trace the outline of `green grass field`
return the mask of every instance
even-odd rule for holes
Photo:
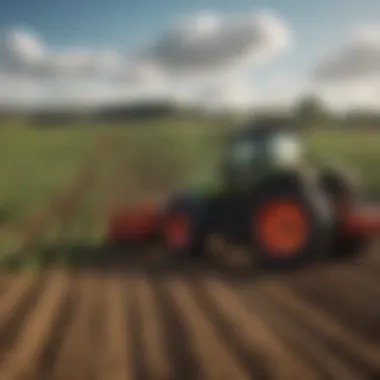
[[[345,132],[343,131],[325,131],[317,131],[309,134],[307,141],[312,152],[326,160],[337,160],[352,168],[358,173],[369,196],[380,200],[380,131],[362,131],[358,130]]]
[[[0,170],[1,174],[0,191],[0,212],[4,220],[19,218],[31,213],[34,208],[44,204],[64,188],[75,174],[80,164],[84,159],[93,145],[96,138],[96,132],[81,130],[52,130],[52,131],[32,129],[25,127],[10,126],[0,127]]]
[[[131,176],[143,186],[145,180],[160,179],[165,183],[170,182],[173,176],[180,183],[191,183],[202,177],[216,174],[215,170],[221,153],[222,140],[220,132],[217,127],[208,128],[191,125],[173,125],[169,124],[153,128],[130,129],[118,131],[119,135],[117,139],[121,150],[126,150]],[[350,167],[359,174],[369,195],[380,197],[380,131],[362,131],[358,130],[348,131],[324,130],[309,132],[305,134],[306,149],[320,160],[339,162]]]
[[[0,182],[0,254],[14,246],[18,235],[11,233],[13,226],[47,205],[49,201],[65,189],[76,174],[101,134],[107,132],[116,144],[109,157],[99,158],[97,175],[88,191],[86,197],[69,222],[63,225],[58,221],[52,224],[42,240],[42,244],[84,244],[101,241],[106,221],[107,199],[107,189],[112,165],[118,164],[125,201],[132,201],[145,195],[147,189],[154,191],[163,191],[196,181],[201,178],[216,173],[214,169],[217,164],[222,140],[220,131],[216,125],[207,126],[186,122],[170,122],[157,124],[138,125],[124,128],[111,126],[78,128],[31,129],[25,126],[6,125],[0,126],[0,164],[2,176]],[[379,198],[380,192],[380,132],[358,131],[343,132],[322,130],[307,135],[306,141],[311,151],[322,158],[337,160],[347,163],[360,173],[370,195]]]
[[[40,129],[34,129],[21,125],[0,125],[0,170],[1,174],[0,185],[0,254],[8,249],[13,248],[19,239],[18,225],[37,214],[65,189],[73,179],[96,141],[98,134],[98,130],[72,129],[56,129],[52,130]]]

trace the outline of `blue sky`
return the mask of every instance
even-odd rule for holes
[[[1,0],[0,5],[0,28],[4,29],[18,25],[35,29],[50,44],[61,46],[80,44],[98,47],[113,46],[129,49],[152,38],[169,25],[180,15],[202,11],[219,11],[225,13],[241,13],[258,9],[273,10],[289,22],[293,30],[299,32],[298,38],[306,50],[311,47],[307,42],[311,41],[318,45],[338,36],[348,27],[355,23],[380,22],[380,2],[376,0],[269,0],[265,1],[239,0],[193,0],[189,1],[179,0],[67,0]]]
[[[292,50],[272,61],[260,69],[260,75],[256,75],[256,80],[260,82],[272,75],[305,76],[313,67],[318,59],[327,52],[332,51],[345,41],[349,32],[357,26],[366,25],[380,25],[380,0],[269,0],[265,1],[239,0],[137,0],[133,1],[111,0],[0,0],[0,32],[4,33],[10,29],[19,28],[32,31],[51,49],[87,48],[94,49],[114,49],[120,52],[132,53],[150,43],[184,16],[206,11],[219,13],[223,16],[237,15],[258,10],[267,10],[272,12],[285,22],[292,36]]]

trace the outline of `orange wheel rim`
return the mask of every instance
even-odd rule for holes
[[[255,226],[258,230],[258,234],[261,245],[269,252],[273,255],[288,256],[294,255],[302,246],[307,238],[308,230],[308,225],[306,216],[302,208],[298,203],[287,199],[268,202],[262,209]]]
[[[183,248],[187,245],[189,237],[189,220],[187,216],[182,214],[172,214],[167,220],[165,224],[164,231],[165,238],[168,245],[175,248]]]

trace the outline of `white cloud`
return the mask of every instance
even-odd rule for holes
[[[258,63],[275,57],[288,46],[290,39],[288,29],[280,19],[272,15],[263,12],[239,17],[223,17],[209,12],[182,20],[178,25],[162,35],[150,46],[137,52],[131,52],[128,56],[117,51],[107,50],[92,50],[85,47],[74,47],[58,50],[46,44],[42,38],[32,31],[25,29],[12,29],[0,37],[0,69],[2,85],[0,100],[3,104],[8,99],[17,102],[17,95],[21,99],[28,98],[31,102],[35,92],[35,102],[73,102],[80,101],[84,104],[123,98],[127,100],[139,96],[155,96],[159,93],[177,99],[193,99],[200,86],[210,85],[221,78],[225,82],[219,96],[221,103],[230,102],[237,105],[250,103],[250,96],[241,81],[232,85],[236,75],[249,69]],[[20,87],[26,86],[27,91],[19,91]]]
[[[364,80],[360,81],[343,83],[339,85],[331,86],[319,86],[314,88],[314,91],[323,99],[325,103],[330,109],[344,112],[349,110],[378,111],[380,108],[380,80]]]
[[[352,81],[361,81],[376,76],[380,76],[380,27],[367,27],[358,29],[353,33],[346,44],[331,55],[320,62],[313,74],[314,79],[320,82],[329,83],[334,83]]]
[[[297,103],[300,97],[306,94],[306,90],[308,83],[283,72],[268,77],[264,80],[258,81],[256,76],[252,77],[245,75],[228,78],[203,87],[194,92],[193,101],[212,109],[216,109],[220,108],[240,111],[256,109],[265,109],[275,107],[281,109],[288,109]]]
[[[93,51],[86,49],[73,48],[62,51],[56,51],[47,47],[39,37],[32,32],[20,29],[13,29],[0,38],[0,68],[8,73],[17,75],[30,76],[36,78],[45,78],[89,76],[104,76],[117,73],[126,68],[122,58],[117,52],[109,51]]]
[[[67,103],[88,105],[125,98],[126,100],[144,90],[154,92],[157,86],[163,82],[159,72],[148,62],[132,62],[118,52],[109,50],[97,51],[77,47],[58,51],[47,47],[37,35],[29,31],[18,29],[12,29],[0,38],[0,104],[9,104],[32,105]]]
[[[19,105],[28,106],[32,106],[39,102],[40,100],[44,98],[44,90],[42,86],[36,81],[30,78],[11,75],[0,72],[0,105],[6,105],[15,106]]]
[[[220,108],[236,110],[242,110],[250,108],[254,105],[257,94],[251,81],[247,78],[238,78],[231,81],[217,83],[201,88],[194,93],[194,101],[211,109],[216,109]]]
[[[272,15],[262,12],[238,17],[222,17],[216,14],[207,13],[194,16],[184,20],[177,26],[167,32],[153,44],[148,50],[143,53],[144,57],[153,62],[165,72],[171,74],[191,74],[214,73],[228,69],[251,65],[265,59],[272,58],[281,52],[288,46],[290,39],[289,32],[283,21]]]
[[[188,19],[164,34],[141,54],[131,52],[128,57],[116,51],[96,51],[81,47],[76,47],[58,51],[48,47],[38,35],[25,29],[13,29],[0,38],[0,68],[10,73],[43,78],[70,77],[103,77],[121,80],[155,80],[164,75],[191,73],[199,74],[204,72],[213,73],[232,68],[240,68],[277,55],[288,45],[289,39],[288,30],[280,19],[265,13],[259,13],[240,17],[222,17],[212,14],[202,14]]]
[[[314,91],[320,95],[331,109],[342,111],[357,109],[366,110],[380,110],[380,27],[372,27],[368,26],[355,29],[349,36],[347,41],[341,47],[337,47],[336,51],[325,58],[319,63],[311,75]]]
[[[9,54],[9,57],[21,63],[28,64],[32,65],[41,63],[45,57],[45,48],[43,45],[35,35],[19,30],[14,30],[6,34],[4,41],[4,54]]]
[[[100,76],[112,75],[120,70],[122,67],[121,57],[115,52],[95,52],[77,49],[79,50],[70,50],[51,54],[45,63],[47,72],[52,76],[59,76],[70,75],[86,77],[91,76],[95,77]]]

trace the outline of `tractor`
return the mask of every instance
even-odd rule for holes
[[[348,257],[361,251],[369,240],[380,232],[380,210],[372,205],[362,206],[362,191],[356,180],[349,171],[332,165],[314,163],[304,146],[301,135],[297,128],[284,122],[269,121],[252,123],[233,132],[226,138],[217,184],[195,187],[172,194],[162,203],[146,203],[122,210],[113,211],[110,216],[108,239],[113,242],[152,241],[165,245],[167,251],[179,256],[186,255],[196,259],[203,259],[207,250],[207,241],[210,236],[221,236],[228,243],[247,247],[261,267],[285,268],[328,258]]]

